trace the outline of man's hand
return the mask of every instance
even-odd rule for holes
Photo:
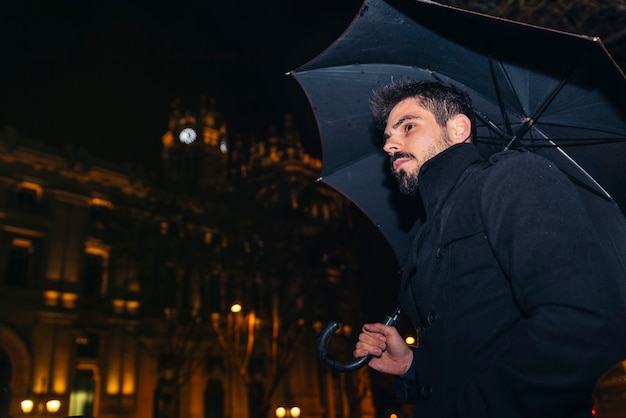
[[[408,370],[412,362],[413,354],[411,350],[400,335],[395,327],[384,325],[380,323],[364,324],[355,349],[353,353],[354,357],[361,357],[367,355],[373,355],[368,365],[375,370],[385,373],[398,376],[404,375]]]

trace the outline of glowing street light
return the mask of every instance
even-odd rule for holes
[[[21,401],[21,408],[22,412],[26,414],[31,413],[34,407],[34,403],[32,400],[28,399]]]
[[[58,413],[61,407],[61,401],[57,399],[51,399],[45,402],[45,410],[50,414],[54,414]],[[35,402],[30,399],[26,399],[20,402],[21,409],[24,414],[30,414],[34,411],[35,407]],[[39,402],[38,409],[37,413],[40,414],[44,412],[44,402]]]
[[[276,408],[275,413],[276,417],[280,418],[289,417],[293,417],[295,418],[300,417],[301,411],[299,407],[295,406],[288,409],[284,407],[280,407]]]
[[[61,405],[60,401],[56,399],[52,399],[46,402],[46,409],[49,413],[53,414],[57,413],[60,409]]]

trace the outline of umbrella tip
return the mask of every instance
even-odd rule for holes
[[[321,176],[319,177],[314,181],[317,182],[318,182],[322,181],[322,177]]]

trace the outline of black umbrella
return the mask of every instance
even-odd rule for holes
[[[420,213],[414,202],[397,195],[395,182],[390,177],[386,155],[382,151],[381,134],[375,131],[369,107],[370,93],[392,80],[403,78],[441,80],[461,87],[471,95],[479,120],[477,126],[477,143],[484,156],[506,148],[523,146],[550,159],[576,183],[596,219],[606,250],[615,255],[616,268],[626,271],[626,225],[619,208],[626,208],[626,188],[622,183],[626,176],[626,79],[598,38],[571,34],[484,15],[423,0],[366,0],[349,28],[332,46],[308,63],[291,72],[306,93],[316,116],[323,148],[323,164],[321,180],[343,193],[371,218],[392,246],[399,261],[404,259],[408,246],[407,232]]]

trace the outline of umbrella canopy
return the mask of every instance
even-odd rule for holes
[[[598,218],[598,229],[606,233],[605,245],[623,261],[626,250],[626,230],[624,219],[618,207],[626,208],[626,188],[622,182],[626,172],[626,79],[598,38],[571,34],[488,16],[423,0],[365,0],[357,16],[343,35],[323,53],[291,73],[303,88],[315,113],[322,141],[323,161],[321,180],[343,193],[365,212],[380,229],[393,248],[399,261],[404,259],[409,245],[407,232],[421,212],[417,201],[400,195],[389,173],[388,158],[382,151],[382,137],[373,125],[369,104],[372,91],[393,80],[402,78],[442,80],[463,88],[472,97],[478,117],[477,140],[479,148],[485,156],[502,149],[523,146],[552,160],[577,184],[593,215]]]

